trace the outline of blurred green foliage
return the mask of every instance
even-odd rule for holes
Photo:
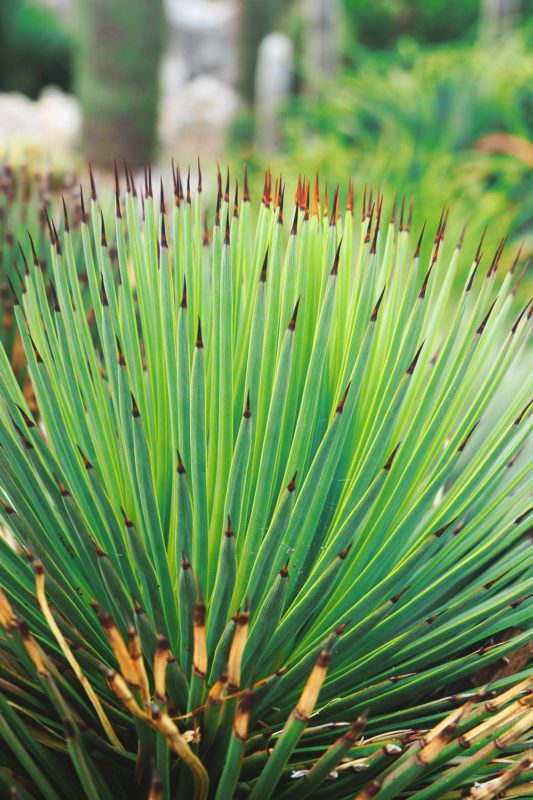
[[[295,137],[300,135],[325,136],[333,133],[342,145],[357,147],[373,142],[379,137],[396,146],[405,139],[410,141],[414,168],[428,153],[457,151],[473,145],[480,136],[489,132],[502,131],[529,138],[533,131],[533,61],[521,36],[517,35],[491,49],[458,45],[423,50],[410,41],[395,49],[393,58],[384,60],[378,57],[368,57],[356,71],[348,70],[333,83],[323,85],[295,99],[287,114],[288,144],[294,144]]]
[[[530,199],[533,195],[533,92],[533,61],[523,29],[491,49],[466,41],[428,47],[404,38],[391,51],[359,51],[359,67],[346,66],[340,75],[321,84],[305,88],[286,105],[283,120],[283,152],[268,157],[274,173],[280,171],[289,186],[299,173],[313,179],[317,168],[330,179],[330,200],[337,182],[345,199],[348,176],[354,177],[357,205],[361,202],[365,185],[369,192],[369,176],[384,195],[384,211],[389,214],[396,190],[400,198],[415,197],[413,227],[420,229],[427,216],[438,215],[445,204],[450,208],[448,243],[452,243],[468,219],[466,246],[475,248],[486,223],[488,228],[485,240],[485,259],[490,259],[504,234],[509,236],[503,261],[509,265],[521,241],[525,241],[522,264],[533,252],[533,210]],[[252,151],[251,165],[264,163],[265,154]],[[496,135],[497,145],[488,149],[486,137]],[[246,136],[246,126],[243,121],[235,133]],[[522,299],[529,290],[526,283],[519,292]],[[241,141],[241,153],[250,156]]]
[[[45,85],[53,84],[67,90],[70,86],[71,64],[71,42],[68,34],[57,22],[56,16],[49,11],[26,0],[0,0],[0,91],[15,91],[24,93],[35,99]]]
[[[480,0],[344,0],[347,20],[350,30],[357,38],[358,42],[372,49],[390,48],[403,36],[408,35],[420,42],[433,43],[447,41],[459,38],[470,32],[477,22]]]
[[[476,38],[478,23],[483,11],[483,0],[342,0],[345,13],[348,42],[373,50],[392,49],[403,37],[408,37],[422,44],[431,44]],[[522,25],[533,18],[533,0],[521,0],[516,9],[516,23]]]

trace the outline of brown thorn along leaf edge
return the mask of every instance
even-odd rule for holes
[[[533,304],[524,294],[527,248],[486,230],[470,252],[465,222],[448,205],[416,209],[427,222],[415,231],[414,198],[388,195],[377,182],[340,184],[302,173],[294,187],[275,169],[264,169],[256,192],[256,169],[207,173],[171,162],[172,182],[141,165],[126,164],[119,180],[118,158],[110,177],[87,169],[85,193],[76,177],[17,193],[21,176],[10,162],[0,170],[0,235],[7,255],[0,266],[4,324],[0,336],[0,796],[63,799],[85,793],[92,800],[190,797],[199,800],[388,797],[522,796],[531,763],[526,747],[532,720],[531,474],[529,464],[533,388],[530,338]],[[490,265],[476,278],[483,248],[491,253]]]

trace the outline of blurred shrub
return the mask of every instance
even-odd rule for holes
[[[533,60],[517,35],[493,50],[461,46],[424,50],[407,41],[396,49],[392,60],[368,56],[356,71],[348,71],[332,85],[319,87],[311,96],[303,96],[297,99],[288,119],[295,119],[309,132],[338,131],[341,139],[346,145],[357,146],[378,135],[395,143],[406,136],[413,144],[413,158],[428,150],[454,151],[472,145],[481,134],[497,130],[527,137],[533,133],[533,106],[531,90],[533,78]]]
[[[533,194],[533,171],[518,149],[513,150],[513,136],[526,145],[533,132],[531,89],[533,85],[533,61],[519,35],[490,53],[466,44],[425,49],[404,41],[389,57],[368,54],[358,70],[348,71],[334,80],[294,98],[286,108],[284,152],[270,162],[273,169],[280,169],[288,181],[296,172],[313,176],[317,165],[345,190],[348,175],[354,178],[359,197],[370,174],[379,183],[389,209],[395,192],[415,197],[414,226],[421,226],[429,212],[437,216],[445,203],[450,205],[449,237],[458,236],[465,220],[470,219],[467,237],[473,245],[487,221],[486,258],[506,232],[510,235],[506,255],[511,259],[511,249],[526,239],[525,254],[533,250],[533,220],[530,199]],[[496,131],[509,133],[509,147],[498,154],[482,152],[478,145],[479,138]]]
[[[468,37],[474,33],[481,12],[482,0],[343,0],[348,27],[349,38],[371,49],[382,49],[391,48],[403,37],[410,37],[421,43],[440,43]],[[533,0],[521,0],[521,14],[522,22],[530,19],[533,12]]]
[[[58,24],[57,19],[52,13],[25,0],[0,0],[0,91],[19,91],[33,98],[37,97],[44,86],[53,84],[67,90],[70,86],[71,66],[71,45],[69,37],[65,30]]]

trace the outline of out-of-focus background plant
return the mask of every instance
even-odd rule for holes
[[[28,155],[47,159],[61,172],[90,160],[94,167],[110,170],[114,157],[127,159],[139,170],[149,158],[166,165],[172,155],[183,164],[201,157],[249,162],[251,177],[266,160],[289,180],[315,171],[317,163],[344,191],[348,174],[360,191],[371,178],[389,196],[397,189],[408,198],[415,195],[414,224],[421,225],[428,210],[450,205],[452,233],[458,233],[467,215],[470,219],[469,234],[474,240],[487,222],[489,249],[507,232],[513,244],[525,239],[524,259],[532,250],[533,139],[533,0],[271,0],[101,0],[2,0],[0,7],[0,159],[13,165]]]

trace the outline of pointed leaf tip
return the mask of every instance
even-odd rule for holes
[[[507,235],[505,235],[498,246],[498,247],[492,260],[491,264],[487,273],[487,277],[490,277],[496,274],[501,256],[507,240]]]
[[[5,501],[1,498],[0,499],[0,504],[1,504],[3,508],[5,513],[9,516],[15,514],[15,509],[11,506]]]
[[[95,182],[91,164],[89,162],[88,164],[89,174],[90,178],[91,192],[91,198],[94,202],[95,201],[97,200],[97,196]]]
[[[32,254],[33,265],[36,267],[40,267],[39,262],[36,251],[33,239],[31,234],[28,230],[27,233],[29,238]]]
[[[494,307],[499,297],[496,297],[489,309],[486,315],[476,331],[476,335],[481,335],[485,328],[490,317]]]
[[[41,355],[36,346],[34,339],[33,339],[30,334],[30,339],[32,346],[33,352],[37,363],[43,363],[43,360]]]
[[[160,242],[161,248],[166,249],[168,249],[168,243],[166,233],[165,222],[165,218],[163,214],[161,216],[161,229]]]
[[[107,243],[105,225],[104,219],[103,212],[104,211],[100,210],[101,235],[101,246],[107,248]]]
[[[401,590],[396,594],[390,598],[390,603],[394,605],[398,603],[398,602],[402,596],[410,587],[410,585],[408,585]]]
[[[531,299],[524,307],[517,318],[513,325],[511,329],[511,333],[514,337],[518,328],[522,319],[526,313],[530,305],[531,301]]]
[[[161,175],[160,180],[160,214],[164,215],[166,214],[166,210],[164,192],[164,190],[163,179]]]
[[[290,234],[291,236],[295,236],[297,235],[298,223],[298,207],[299,206],[295,205],[293,219]]]
[[[300,298],[298,298],[298,299],[295,306],[293,314],[289,324],[288,328],[291,332],[295,330],[298,313],[298,310],[300,302]]]
[[[115,158],[113,162],[114,166],[114,170],[115,188],[115,195],[119,195],[120,193],[120,185],[119,180],[118,169],[116,160]]]
[[[23,260],[24,268],[24,272],[26,276],[29,275],[29,270],[27,260],[23,249],[20,243],[21,242],[17,242],[19,250],[21,254]]]
[[[80,191],[80,201],[81,217],[81,221],[83,224],[87,224],[88,220],[85,207],[83,189],[81,183],[79,187]]]
[[[207,212],[208,211],[204,210],[203,219],[203,223],[202,246],[207,248],[209,245],[209,233],[207,225]]]
[[[229,212],[226,216],[226,223],[224,239],[224,245],[229,246],[230,244],[230,237]]]
[[[336,224],[337,216],[337,209],[339,197],[339,185],[338,183],[335,189],[330,219],[330,226],[334,226]]]
[[[342,240],[342,236],[337,247],[332,267],[330,273],[330,275],[334,276],[338,274],[338,268],[340,256],[340,252],[342,244],[343,238]]]
[[[427,288],[429,280],[435,261],[433,260],[427,272],[418,296],[419,299],[424,299],[426,295]]]
[[[471,290],[475,277],[479,264],[479,260],[475,260],[474,265],[469,278],[465,291],[468,292]]]
[[[88,471],[92,470],[94,468],[92,463],[91,462],[79,446],[80,445],[76,445],[81,457],[84,464],[85,469]]]
[[[148,198],[153,198],[152,177],[152,171],[150,161],[144,167],[145,189],[145,196],[148,200]]]
[[[379,230],[379,224],[376,224],[371,246],[370,249],[370,254],[372,255],[376,255],[377,251],[377,242]],[[369,234],[370,232],[370,228],[368,232]]]
[[[135,198],[137,197],[137,191],[134,179],[134,174],[132,168],[130,164],[129,170],[131,189],[132,196]]]
[[[202,178],[201,165],[199,156],[197,156],[197,169],[198,173],[197,186],[197,191],[198,193],[202,193]]]
[[[235,185],[235,191],[234,202],[233,215],[236,220],[238,218],[239,202],[239,187],[238,180],[236,180]]]
[[[420,354],[425,343],[425,339],[421,344],[416,353],[411,363],[406,371],[407,375],[411,375],[414,373]]]
[[[250,198],[248,182],[248,166],[246,163],[244,166],[244,171],[243,194],[243,202],[249,202]]]
[[[12,281],[11,277],[7,274],[6,273],[6,277],[12,297],[12,301],[14,306],[18,306],[20,305],[19,300]]]
[[[347,199],[346,204],[346,213],[351,214],[353,209],[354,191],[353,182],[351,176],[348,181]]]
[[[395,192],[394,196],[392,209],[390,219],[390,223],[388,224],[395,225],[396,221],[397,196],[397,192]]]
[[[121,348],[120,342],[118,336],[116,336],[117,357],[118,363],[121,366],[125,366],[125,360],[123,352]]]
[[[525,416],[529,409],[533,403],[533,399],[528,402],[520,413],[518,417],[514,420],[513,425],[519,425]]]
[[[351,380],[347,386],[339,403],[336,409],[336,414],[342,414],[347,397],[350,389],[351,384]]]
[[[342,636],[348,626],[350,622],[350,620],[348,620],[343,623],[342,623],[336,628],[334,632],[334,636],[338,638],[338,637]],[[333,647],[334,642],[332,641],[328,652],[330,652]]]
[[[62,205],[63,207],[64,225],[64,229],[65,233],[69,233],[70,230],[68,217],[66,205],[65,201],[64,196],[65,195],[61,194]]]
[[[457,452],[460,453],[464,450],[468,442],[481,421],[482,420],[478,420],[473,426],[469,432],[461,443],[457,449]]]
[[[54,222],[52,222],[52,227],[54,239],[53,243],[55,246],[56,252],[58,256],[61,256],[62,252],[62,248],[61,247],[59,238],[56,227]]]
[[[339,552],[338,557],[341,560],[345,560],[352,546],[352,543],[349,543],[346,548]]]
[[[487,229],[487,225],[485,225],[482,232],[474,260],[478,265],[481,260],[482,256],[482,252],[481,250],[482,246],[486,233]]]
[[[52,472],[53,476],[55,480],[60,493],[62,497],[69,497],[70,493],[65,485],[60,479],[55,472]]]
[[[57,296],[52,280],[50,280],[49,283],[50,288],[52,295],[53,305],[55,314],[60,312],[60,308]]]
[[[414,256],[415,259],[419,257],[423,238],[425,232],[427,221],[424,221],[424,222],[416,247],[415,251]]]
[[[117,219],[122,219],[122,214],[120,200],[120,194],[118,191],[115,195],[115,215]]]
[[[265,254],[261,271],[260,276],[260,282],[264,283],[265,281],[266,283],[267,273],[268,257],[269,253],[268,246],[265,253]]]
[[[383,469],[388,472],[391,468],[394,461],[396,455],[400,446],[401,442],[398,442],[398,443],[392,452],[384,466]]]
[[[132,416],[135,418],[139,418],[140,416],[139,408],[138,407],[134,396],[132,392],[130,392],[132,407]]]
[[[224,197],[224,201],[229,204],[230,188],[230,175],[229,164],[227,167],[226,183],[225,186]]]
[[[464,224],[458,241],[456,247],[457,250],[461,250],[463,246],[467,228],[469,220],[467,219]]]
[[[31,429],[36,427],[36,423],[31,419],[21,406],[17,403],[15,403],[15,405],[23,418],[25,423],[27,427]]]
[[[133,524],[132,520],[128,517],[123,507],[120,508],[120,509],[124,519],[124,525],[125,523],[126,528],[132,528]]]
[[[458,517],[456,516],[444,524],[440,528],[433,532],[433,536],[439,538],[457,521]]]
[[[101,276],[101,296],[102,306],[107,307],[109,306],[109,303],[107,294],[105,286],[103,274]]]
[[[250,392],[248,389],[246,403],[243,415],[245,419],[250,419],[252,415],[251,411],[250,398]]]
[[[377,320],[379,309],[383,299],[386,287],[386,285],[385,285],[380,295],[372,312],[370,319],[371,322],[375,322]]]
[[[523,512],[514,520],[514,525],[518,525],[522,522],[531,514],[533,510],[533,506],[531,506]]]
[[[129,171],[128,166],[126,161],[124,161],[123,164],[126,181],[126,190],[129,195],[131,192],[131,187]]]
[[[519,246],[517,252],[509,270],[509,274],[513,274],[520,259],[523,249],[525,242],[523,239]]]
[[[197,337],[196,342],[196,348],[198,349],[202,349],[204,345],[203,344],[202,336],[201,323],[200,317],[198,317]]]

